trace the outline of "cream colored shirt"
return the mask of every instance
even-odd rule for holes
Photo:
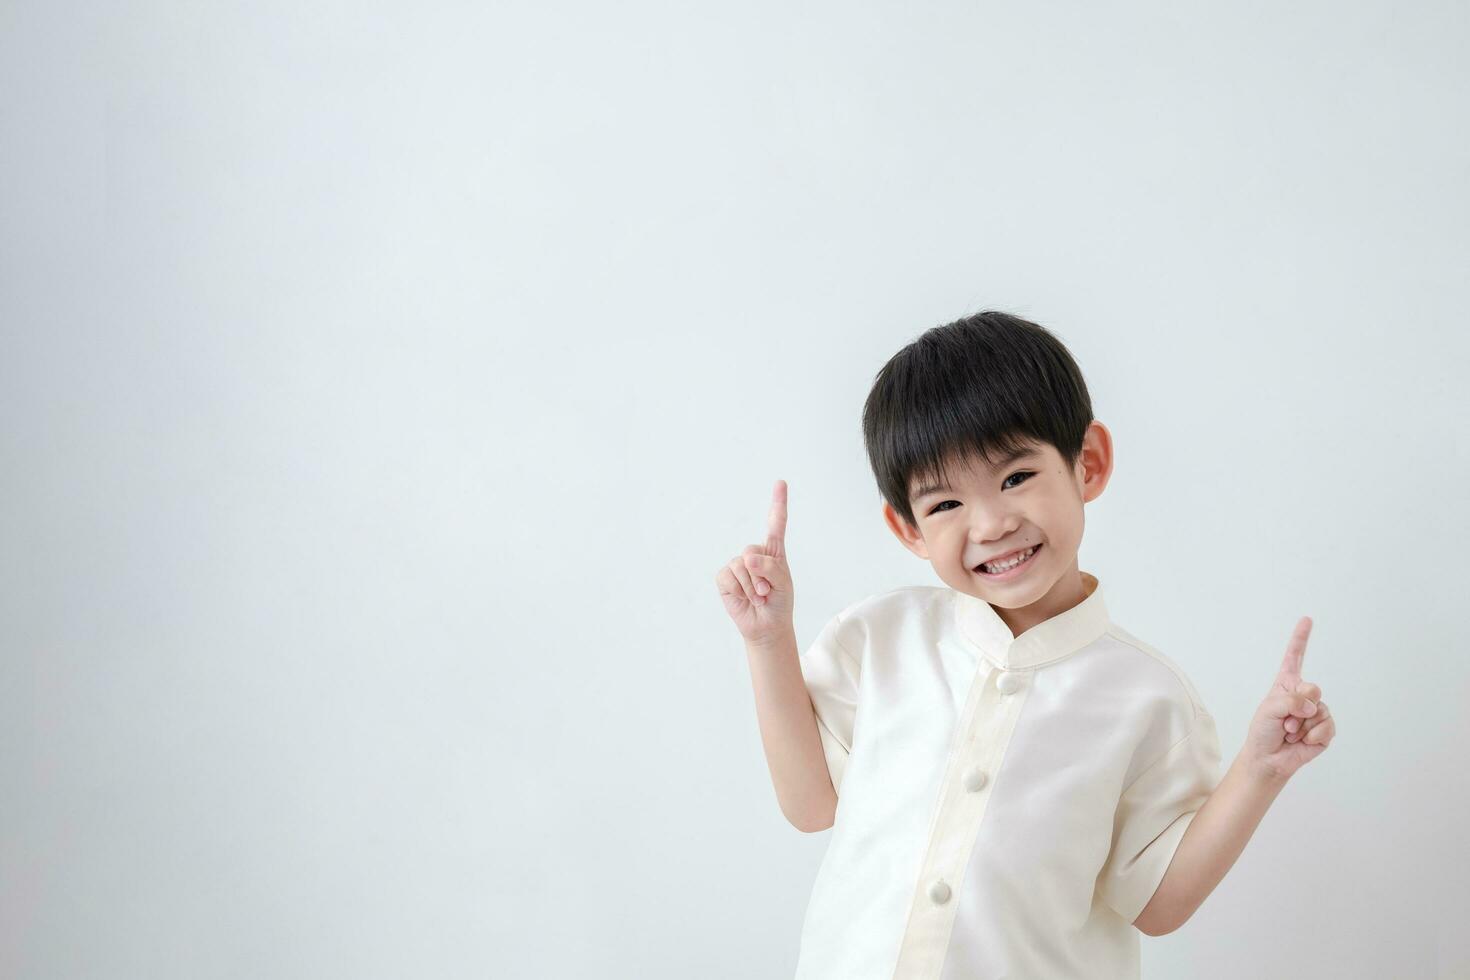
[[[1131,924],[1153,896],[1189,823],[1217,783],[1220,756],[1215,725],[1190,681],[1168,658],[1110,621],[1096,576],[1082,572],[1087,596],[1080,604],[1015,636],[986,601],[947,587],[906,587],[862,599],[833,617],[800,659],[839,806],[803,924],[796,980],[1118,980],[1139,978],[1139,933]]]

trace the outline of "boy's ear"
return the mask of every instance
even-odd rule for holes
[[[928,560],[927,546],[918,530],[907,523],[905,519],[895,511],[886,500],[882,506],[882,513],[885,522],[904,546],[921,558]]]
[[[1077,465],[1079,471],[1081,498],[1083,502],[1089,502],[1100,496],[1107,484],[1113,469],[1113,448],[1110,431],[1099,421],[1093,420],[1085,434]]]

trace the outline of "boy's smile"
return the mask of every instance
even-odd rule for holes
[[[1025,439],[1025,454],[989,467],[977,458],[948,460],[945,472],[934,479],[914,479],[909,499],[919,527],[913,528],[885,502],[884,520],[908,549],[929,561],[946,585],[988,602],[1015,636],[1081,602],[1086,597],[1077,557],[1084,527],[1083,505],[1101,495],[1112,470],[1111,436],[1102,422],[1092,421],[1084,437],[1082,451],[1074,467],[1068,467],[1056,447],[1044,441]],[[1017,565],[987,571],[986,562],[1004,566],[1030,551],[1029,558]]]

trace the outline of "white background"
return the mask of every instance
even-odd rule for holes
[[[987,308],[1037,319],[1068,343],[1115,438],[1116,474],[1088,513],[1081,565],[1104,580],[1115,620],[1179,662],[1216,716],[1228,765],[1300,614],[1316,618],[1304,668],[1338,718],[1335,744],[1287,785],[1234,869],[1183,930],[1144,942],[1145,977],[1467,977],[1466,718],[1466,329],[1470,303],[1470,16],[1464,3],[1098,4],[637,3],[3,4],[0,16],[0,973],[9,978],[788,977],[801,922],[826,835],[801,835],[780,817],[761,749],[743,647],[715,592],[717,568],[763,534],[772,482],[787,479],[801,644],[839,607],[878,590],[940,581],[884,528],[858,425],[863,397],[884,360],[927,328]]]

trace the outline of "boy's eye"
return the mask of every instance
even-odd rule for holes
[[[1012,479],[1018,476],[1030,477],[1035,474],[1030,471],[1018,471],[1012,474],[1008,479]],[[1003,482],[1003,490],[1005,486]]]
[[[1036,474],[1032,471],[1018,471],[1009,476],[1002,484],[1002,489],[1005,489],[1010,484],[1010,480],[1020,477],[1028,478]],[[952,508],[947,507],[946,505],[953,504],[958,505],[958,501],[952,500],[947,500],[941,502],[931,509],[930,514],[938,513]]]

